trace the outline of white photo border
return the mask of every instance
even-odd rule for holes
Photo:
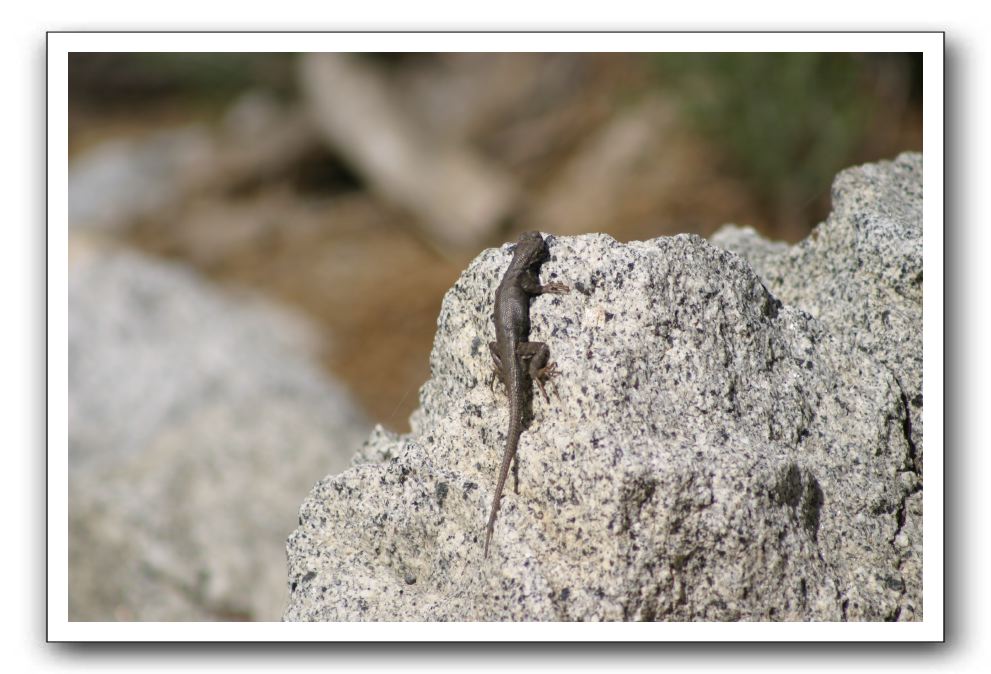
[[[47,140],[48,408],[47,637],[49,641],[174,642],[280,642],[285,641],[482,642],[486,641],[607,642],[615,641],[824,642],[944,641],[943,273],[944,213],[944,34],[940,32],[417,32],[50,32],[47,36]],[[136,623],[69,622],[68,617],[68,426],[67,417],[68,254],[67,195],[68,153],[68,53],[73,52],[153,52],[176,52],[758,52],[921,52],[923,56],[924,223],[923,242],[924,285],[923,364],[924,419],[927,447],[924,490],[923,621],[901,623],[596,623],[316,623]]]

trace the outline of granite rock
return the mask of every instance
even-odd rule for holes
[[[298,505],[319,475],[341,471],[368,428],[346,393],[322,374],[308,326],[298,317],[253,298],[219,290],[189,270],[129,252],[114,252],[75,236],[70,250],[69,293],[69,616],[71,620],[277,620],[286,606],[284,540],[295,524]]]
[[[208,171],[215,148],[209,131],[199,124],[154,133],[147,138],[133,139],[118,139],[102,143],[81,153],[70,162],[68,178],[68,217],[72,227],[78,230],[109,232],[118,232],[136,220],[148,217],[174,206]]]
[[[548,343],[559,370],[549,403],[534,395],[532,421],[519,442],[518,494],[508,482],[487,560],[482,551],[485,525],[506,437],[508,412],[503,391],[489,388],[492,295],[510,258],[509,246],[486,250],[473,261],[444,298],[431,360],[431,378],[422,388],[410,435],[397,436],[377,428],[348,471],[322,479],[302,504],[299,526],[288,541],[290,602],[284,620],[909,620],[921,618],[921,465],[903,383],[910,373],[895,369],[881,346],[886,338],[911,346],[916,336],[891,332],[919,330],[898,321],[874,337],[844,332],[852,324],[822,290],[816,312],[780,297],[745,258],[689,234],[621,244],[604,234],[549,238],[551,256],[540,277],[570,284],[570,295],[538,297],[531,306],[531,339]],[[881,253],[875,266],[857,269],[857,289],[902,280],[911,288],[915,274],[901,270],[917,249],[893,239],[884,217],[913,219],[919,201],[895,186],[908,168],[899,162],[860,169],[874,174],[874,190],[841,174],[838,210],[819,230],[818,239],[843,238],[829,229],[849,219],[873,230],[863,236]],[[839,283],[797,267],[788,285]],[[752,242],[770,259],[791,250]],[[921,349],[896,361],[908,369],[921,360]],[[882,322],[851,329],[882,329]]]
[[[922,154],[906,152],[894,160],[867,164],[840,172],[832,186],[832,213],[807,239],[794,246],[767,241],[751,229],[726,226],[712,236],[713,243],[740,254],[749,261],[768,289],[779,299],[812,315],[839,337],[847,339],[890,369],[902,388],[915,461],[921,474],[923,458],[922,427],[922,205]]]

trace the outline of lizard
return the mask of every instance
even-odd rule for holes
[[[532,390],[532,382],[536,382],[548,403],[544,382],[556,373],[556,364],[549,361],[549,349],[546,343],[529,341],[530,323],[529,311],[531,299],[544,293],[563,294],[571,291],[567,285],[557,282],[541,285],[538,276],[540,266],[550,257],[546,242],[539,232],[532,231],[521,234],[513,249],[513,257],[495,293],[493,317],[496,339],[489,346],[494,362],[494,375],[500,378],[506,390],[509,406],[509,422],[507,439],[486,530],[484,557],[488,556],[489,545],[510,465],[514,462]],[[518,494],[518,478],[515,489]]]

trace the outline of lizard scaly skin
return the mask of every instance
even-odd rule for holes
[[[489,344],[495,364],[495,371],[505,386],[509,403],[509,424],[507,440],[486,531],[484,554],[487,558],[489,546],[509,469],[515,459],[533,381],[537,382],[545,398],[544,381],[555,372],[555,363],[549,363],[549,349],[545,343],[528,341],[530,328],[529,308],[531,298],[546,293],[570,293],[568,286],[556,282],[540,285],[538,275],[540,267],[549,256],[547,244],[539,232],[527,232],[520,235],[513,252],[513,258],[496,291],[493,317],[497,339]]]

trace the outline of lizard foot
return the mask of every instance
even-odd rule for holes
[[[496,382],[501,380],[501,371],[494,366],[489,380],[489,385],[490,391],[496,391]]]
[[[549,399],[544,385],[546,381],[560,374],[557,368],[556,362],[551,362],[544,367],[538,370],[534,378],[538,385],[545,399],[545,401],[549,403]],[[556,396],[560,401],[560,398],[555,391]]]
[[[561,294],[569,293],[571,289],[568,285],[560,282],[551,282],[544,285],[541,288],[542,293]]]

